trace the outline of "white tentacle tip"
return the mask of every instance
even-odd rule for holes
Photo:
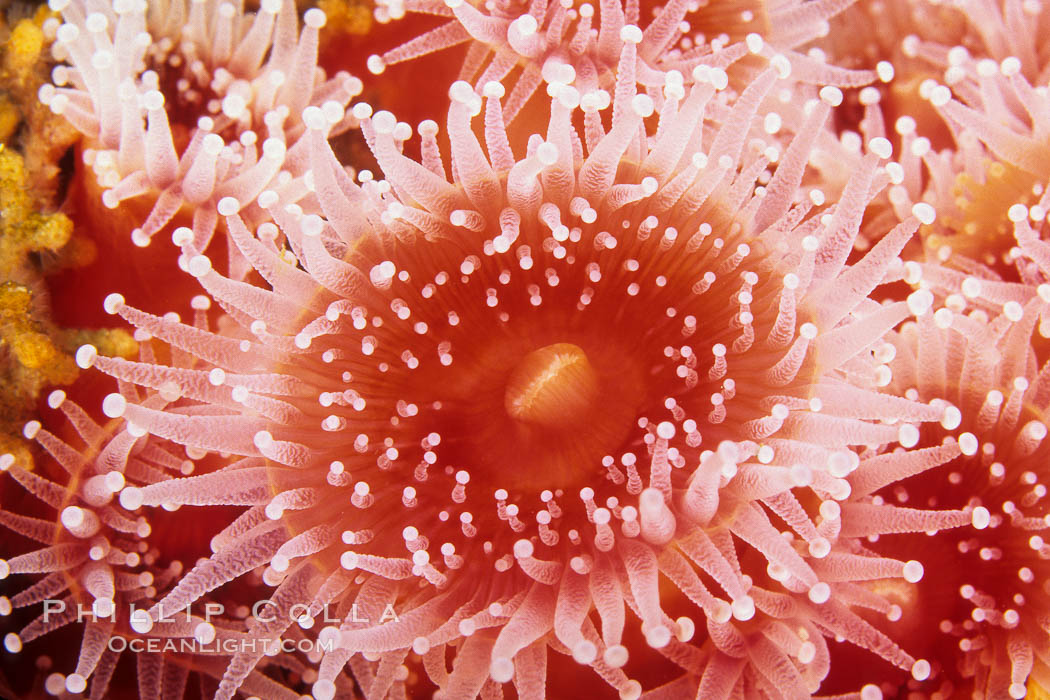
[[[320,236],[323,231],[325,223],[321,217],[315,214],[311,214],[303,217],[300,223],[303,235],[312,238]]]
[[[924,572],[924,568],[922,564],[915,560],[909,560],[904,566],[902,570],[902,575],[905,580],[910,583],[917,583],[923,578]]]
[[[464,104],[468,104],[472,102],[476,96],[473,88],[470,83],[460,80],[456,80],[450,87],[448,93],[450,100],[457,103]]]
[[[140,228],[134,228],[131,233],[131,237],[133,244],[137,247],[143,248],[148,247],[151,241],[151,236],[147,234]]]
[[[645,629],[644,634],[647,643],[651,648],[658,649],[666,647],[670,643],[672,635],[671,630],[667,627],[663,625],[659,625],[654,627]]]
[[[539,28],[539,24],[534,16],[527,14],[523,14],[513,21],[508,28],[508,36],[511,32],[515,32],[521,37],[528,37],[536,34]]]
[[[746,621],[754,617],[756,610],[754,601],[750,596],[744,595],[732,601],[731,606],[732,617],[740,621]]]
[[[287,151],[287,146],[280,138],[267,138],[263,143],[262,148],[264,157],[270,159],[278,161],[282,161]],[[241,205],[238,202],[238,210]]]
[[[105,297],[103,304],[104,311],[110,315],[115,315],[122,309],[125,303],[124,297],[118,293],[111,293]]]
[[[638,117],[647,118],[655,112],[655,104],[653,100],[650,96],[644,94],[634,95],[631,101],[631,108]]]
[[[492,679],[498,683],[505,683],[510,682],[513,677],[514,671],[514,666],[513,662],[510,658],[502,657],[497,657],[492,660],[490,667],[490,675]]]
[[[935,221],[936,217],[936,211],[930,204],[923,202],[918,202],[912,208],[912,213],[922,224],[929,225]]]
[[[135,511],[143,505],[144,497],[141,489],[133,486],[127,486],[120,492],[119,499],[120,506],[129,511]]]
[[[127,407],[127,401],[124,396],[118,393],[111,393],[104,398],[102,404],[103,414],[110,418],[118,418],[123,417]]]
[[[61,407],[65,401],[67,396],[65,392],[61,390],[54,390],[48,395],[47,402],[49,407],[53,409],[57,409]]]
[[[177,227],[172,233],[171,239],[173,244],[181,248],[182,247],[190,243],[193,239],[193,233],[191,229],[183,226],[184,227]]]
[[[915,425],[909,424],[902,424],[898,430],[898,441],[903,447],[908,448],[913,447],[918,443],[920,436],[919,430]]]
[[[513,548],[514,556],[519,559],[526,559],[531,558],[534,552],[534,546],[530,540],[524,539],[520,539],[514,543]]]
[[[892,155],[892,145],[890,141],[883,137],[875,137],[870,140],[868,145],[869,151],[875,154],[882,159],[889,159]]]
[[[75,361],[78,367],[85,369],[92,367],[98,355],[98,351],[93,345],[85,344],[78,348],[75,355]]]
[[[386,64],[381,56],[373,54],[368,57],[366,63],[367,70],[374,75],[380,75],[386,70]]]
[[[917,681],[925,681],[930,677],[931,669],[930,663],[924,659],[918,659],[913,665],[911,669],[911,676]]]
[[[241,207],[240,201],[233,197],[227,196],[220,199],[217,204],[217,210],[220,215],[225,216],[232,216],[238,213]]]
[[[591,641],[584,640],[577,643],[572,650],[573,660],[582,665],[590,665],[597,657],[597,648]]]
[[[326,679],[316,680],[311,689],[311,694],[315,700],[333,700],[336,693],[336,688],[335,683]]]
[[[140,634],[145,634],[151,631],[153,627],[153,620],[146,610],[138,609],[132,612],[129,622],[132,629]]]
[[[843,94],[841,89],[831,85],[822,87],[819,91],[819,96],[822,101],[833,107],[837,107],[841,105],[843,100]]]
[[[20,637],[15,633],[7,633],[4,638],[4,648],[10,653],[19,653],[22,649],[22,643]]]
[[[682,643],[688,643],[694,637],[696,630],[696,624],[690,617],[684,616],[680,616],[675,620],[676,626],[675,636],[678,641]]]
[[[553,143],[549,142],[545,142],[536,149],[535,156],[543,166],[550,166],[557,162],[559,154],[557,146]]]
[[[319,131],[325,130],[328,126],[328,121],[325,116],[323,111],[320,107],[314,106],[307,106],[302,113],[302,120],[304,125],[309,129]]]
[[[827,538],[819,537],[809,543],[808,548],[810,555],[818,559],[827,557],[831,551],[831,545]]]
[[[617,644],[607,647],[603,654],[603,661],[612,668],[621,668],[626,664],[629,656],[628,650],[622,645]]]
[[[304,13],[303,18],[304,24],[308,27],[315,29],[320,29],[326,24],[327,18],[326,13],[322,10],[318,8],[311,8]]]
[[[906,300],[909,309],[914,316],[921,316],[928,312],[933,304],[934,298],[932,292],[926,289],[919,289],[908,296]]]
[[[165,103],[165,99],[163,93],[157,90],[149,90],[142,96],[142,106],[148,111],[158,111],[163,109]]]
[[[641,684],[636,680],[629,680],[619,689],[619,696],[621,700],[637,700],[641,697],[642,691]]]
[[[390,112],[385,110],[374,113],[371,118],[373,127],[377,134],[386,135],[392,134],[397,125],[396,117]]]
[[[188,261],[188,271],[193,277],[200,278],[208,274],[212,269],[211,261],[206,255],[195,255]]]
[[[829,584],[822,582],[818,582],[809,589],[808,596],[811,601],[816,604],[824,604],[830,599],[831,591]]]
[[[353,105],[351,109],[351,113],[353,117],[359,120],[371,119],[373,112],[373,107],[369,104],[364,102],[360,102]]]
[[[642,41],[643,35],[642,31],[638,26],[629,24],[623,26],[620,31],[620,39],[625,42],[634,44],[638,44]]]
[[[975,529],[981,530],[987,528],[990,523],[990,513],[986,507],[982,506],[978,506],[971,512],[971,523]]]

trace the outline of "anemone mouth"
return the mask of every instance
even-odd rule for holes
[[[591,408],[599,393],[599,378],[582,348],[571,343],[554,343],[532,351],[523,357],[507,378],[504,402],[508,415],[520,422],[553,429],[576,426]]]
[[[1010,249],[1014,246],[1013,225],[1008,210],[1016,204],[1027,206],[1034,204],[1038,198],[1032,190],[1039,178],[1015,165],[997,160],[985,159],[983,181],[966,171],[956,175],[952,191],[957,211],[946,215],[943,224],[924,232],[924,244],[930,254],[948,265],[959,264],[958,255],[981,263],[993,269],[1005,279],[1016,276],[1014,260],[1010,257]]]
[[[470,471],[486,490],[505,488],[512,492],[540,489],[572,489],[602,476],[601,458],[616,452],[624,445],[648,396],[638,362],[613,336],[604,347],[594,333],[563,331],[548,327],[528,338],[496,339],[481,353],[477,365],[464,371],[464,384],[453,402],[453,414],[445,424],[445,434],[461,436],[456,458],[476,467]],[[546,342],[546,337],[571,337],[575,342],[546,343],[532,350],[528,349]]]
[[[166,102],[170,102],[166,109],[174,138],[184,146],[189,140],[188,134],[198,127],[199,120],[202,115],[221,116],[220,97],[207,83],[198,83],[195,77],[187,73],[184,60],[175,50],[168,54],[152,57],[148,65],[148,70],[152,70],[158,76],[157,87],[166,97]],[[235,125],[229,124],[225,128],[216,132],[227,140],[234,138],[238,135]]]

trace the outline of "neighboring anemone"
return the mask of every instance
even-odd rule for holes
[[[953,5],[965,22],[953,44],[924,30],[901,41],[902,51],[913,60],[936,69],[939,75],[922,80],[917,92],[943,120],[954,142],[953,147],[928,160],[930,190],[921,197],[934,204],[940,214],[938,225],[922,232],[931,257],[952,266],[976,271],[973,262],[1015,279],[1010,206],[1018,204],[1043,212],[1050,203],[1044,188],[1050,177],[1050,96],[1045,88],[1050,61],[1050,45],[1045,38],[1050,30],[1050,13],[1042,3],[1011,0],[1004,2],[969,2]],[[923,153],[930,149],[927,141]]]
[[[727,697],[745,687],[768,697],[809,695],[827,674],[826,634],[842,637],[923,678],[925,668],[853,612],[856,606],[893,614],[893,605],[853,583],[871,578],[922,577],[919,564],[871,556],[839,531],[857,446],[897,441],[900,428],[881,419],[940,420],[945,409],[880,395],[889,371],[873,353],[883,335],[913,313],[908,302],[875,303],[867,295],[901,275],[898,253],[933,210],[924,204],[852,266],[846,264],[868,203],[890,180],[877,153],[865,154],[837,204],[816,211],[799,189],[813,145],[840,93],[830,87],[808,105],[806,126],[783,151],[754,137],[763,133],[759,105],[778,85],[777,70],[767,69],[738,97],[726,101],[724,72],[701,65],[688,88],[670,72],[659,104],[635,90],[639,29],[624,26],[611,119],[568,85],[554,86],[545,139],[533,134],[523,158],[510,148],[497,82],[485,85],[485,103],[465,81],[452,86],[448,124],[454,180],[448,181],[431,122],[420,125],[422,164],[400,153],[406,130],[389,114],[359,103],[353,111],[386,179],[362,171],[353,183],[325,141],[341,112],[313,107],[303,112],[311,188],[264,191],[253,203],[226,196],[217,203],[234,243],[272,290],[236,282],[216,272],[186,227],[174,232],[190,271],[236,322],[221,335],[136,310],[114,293],[105,308],[199,362],[193,369],[93,356],[95,366],[116,378],[182,397],[167,411],[114,396],[109,405],[133,427],[193,448],[245,457],[222,471],[122,491],[124,506],[223,504],[247,505],[211,558],[196,565],[152,610],[174,612],[261,565],[278,619],[249,622],[249,635],[277,639],[294,623],[309,631],[329,603],[343,621],[316,634],[341,646],[321,659],[313,696],[330,699],[346,663],[370,698],[404,684],[412,654],[445,697],[472,697],[512,681],[520,697],[543,697],[549,647],[591,667],[626,699],[638,697],[647,654],[663,654],[686,673],[680,683],[704,697]],[[233,657],[216,697],[231,698],[263,654],[247,651]],[[970,522],[969,510],[906,517],[904,525]],[[277,222],[250,230],[240,212],[259,205]],[[708,638],[688,645],[699,625],[691,616],[667,614],[682,607],[705,615]],[[626,607],[637,617],[646,644],[634,644]],[[484,151],[471,122],[484,109]],[[661,575],[674,585],[662,595]]]
[[[919,92],[924,81],[937,80],[941,69],[917,56],[914,51],[918,35],[929,41],[950,45],[958,43],[965,32],[966,20],[955,2],[930,2],[926,0],[870,0],[855,3],[831,20],[831,30],[816,44],[826,51],[830,61],[848,69],[875,69],[884,84],[877,86],[877,96],[857,95],[859,104],[852,104],[845,111],[846,115],[876,99],[880,101],[890,123],[907,116],[916,123],[921,134],[932,139],[937,149],[949,145],[950,137],[940,119]],[[853,27],[865,27],[864,33],[855,32]]]
[[[114,679],[118,663],[133,639],[157,651],[134,654],[140,697],[181,699],[192,671],[199,674],[201,687],[213,690],[232,652],[222,645],[239,645],[247,641],[243,622],[222,615],[211,601],[202,604],[195,613],[170,616],[155,624],[146,613],[184,571],[179,560],[161,564],[163,554],[151,540],[151,526],[146,517],[128,512],[113,499],[130,483],[147,484],[169,479],[172,474],[191,474],[195,463],[178,454],[183,448],[155,439],[123,423],[100,424],[58,389],[48,396],[48,406],[62,411],[84,445],[78,449],[32,421],[25,425],[25,438],[37,441],[53,458],[28,472],[10,454],[0,455],[0,467],[58,517],[50,519],[0,510],[0,525],[45,547],[0,561],[0,579],[15,574],[46,574],[41,579],[10,598],[0,598],[0,615],[7,617],[20,608],[44,603],[44,612],[18,632],[7,632],[2,641],[7,652],[17,654],[37,639],[75,622],[84,626],[83,642],[71,673],[52,672],[43,681],[43,690],[50,695],[85,693],[92,700],[112,697],[127,681]],[[244,691],[275,700],[296,700],[302,696],[257,671],[245,680]],[[165,402],[158,394],[144,400],[147,405],[162,406]],[[109,398],[104,408],[112,413],[117,398]]]
[[[928,143],[914,134],[914,122],[904,118],[894,125],[887,124],[878,87],[869,84],[858,92],[863,108],[862,116],[854,128],[845,128],[840,124],[833,128],[816,129],[809,121],[809,112],[805,101],[777,99],[763,124],[764,131],[771,136],[783,131],[787,133],[812,132],[813,148],[803,186],[814,205],[819,206],[838,200],[856,171],[863,166],[866,153],[873,152],[889,161],[884,164],[889,186],[874,194],[865,211],[860,232],[853,246],[859,251],[866,250],[902,221],[910,217],[915,204],[923,201],[925,159],[918,157],[928,151]],[[845,95],[837,91],[833,106],[843,105]],[[892,71],[881,73],[880,81],[888,82],[893,79]],[[841,110],[850,110],[848,103]]]
[[[75,667],[69,675],[53,673],[44,685],[51,694],[84,692],[91,680],[90,698],[103,698],[120,655],[106,648],[111,637],[130,632],[129,606],[151,601],[158,591],[178,575],[178,568],[163,570],[156,566],[157,553],[148,546],[149,524],[145,518],[128,512],[112,500],[131,478],[139,483],[155,479],[179,460],[155,445],[136,451],[142,436],[123,428],[114,433],[99,425],[61,391],[53,391],[47,401],[52,408],[60,408],[86,446],[77,449],[43,428],[37,420],[25,424],[25,438],[36,440],[54,459],[56,481],[42,475],[44,465],[36,473],[19,466],[11,454],[0,455],[0,467],[58,516],[47,520],[0,510],[0,524],[15,533],[46,546],[0,562],[0,578],[15,574],[47,574],[42,579],[11,598],[0,599],[0,612],[7,616],[15,609],[47,601],[44,612],[18,633],[8,632],[3,639],[7,652],[16,653],[33,640],[73,622],[84,623],[84,639]]]
[[[50,7],[62,13],[66,23],[49,27],[56,39],[52,50],[58,59],[69,63],[53,69],[53,82],[42,87],[38,97],[85,135],[84,162],[93,169],[105,208],[116,208],[129,199],[148,194],[156,200],[147,218],[131,233],[134,243],[143,246],[185,208],[191,209],[196,245],[206,247],[218,223],[213,208],[220,197],[233,196],[249,202],[266,188],[279,187],[287,176],[280,173],[301,174],[305,157],[304,148],[295,145],[304,128],[298,117],[306,106],[330,103],[345,106],[361,89],[361,82],[341,72],[329,80],[317,65],[318,30],[325,22],[324,12],[315,8],[304,13],[302,33],[293,0],[265,0],[256,14],[245,14],[241,3],[125,0],[97,4],[76,0],[53,0]],[[348,128],[349,121],[336,125],[336,130]]]
[[[921,264],[912,260],[906,263],[905,281],[927,287],[943,299],[946,307],[953,312],[960,312],[970,305],[994,317],[1004,313],[1016,321],[1020,319],[1021,309],[1037,298],[1044,305],[1035,307],[1040,320],[1035,326],[1038,336],[1035,340],[1038,362],[1044,362],[1048,359],[1042,339],[1050,338],[1050,284],[1050,243],[1040,237],[1046,225],[1046,211],[1039,205],[1028,207],[1016,202],[1007,209],[1007,221],[1012,232],[1009,256],[1014,274],[1005,280],[994,271],[959,257],[952,258],[955,265],[947,267],[934,263]],[[1018,276],[1021,281],[1013,281]]]
[[[690,0],[673,0],[653,10],[653,18],[642,32],[638,4],[619,0],[601,0],[597,9],[591,3],[506,1],[469,2],[462,0],[380,0],[375,11],[379,21],[401,18],[408,12],[446,17],[451,20],[385,53],[368,57],[368,69],[380,74],[389,66],[464,43],[470,46],[459,77],[474,84],[479,93],[489,81],[506,81],[513,72],[514,84],[503,111],[508,124],[542,84],[574,84],[585,103],[608,104],[626,25],[636,34],[637,56],[633,71],[638,84],[659,90],[666,72],[673,69],[688,78],[698,64],[724,68],[751,51],[768,59],[778,56],[798,81],[846,86],[864,85],[875,77],[870,71],[846,71],[825,65],[823,61],[792,50],[826,33],[829,19],[849,5],[852,0],[803,3],[727,2],[704,4]]]
[[[969,526],[951,528],[930,524],[928,533],[882,535],[869,547],[889,557],[904,553],[925,563],[926,577],[913,585],[894,588],[909,625],[907,646],[931,662],[930,678],[921,685],[911,682],[910,691],[925,697],[1026,697],[1030,677],[1046,688],[1050,682],[1050,649],[1045,628],[1050,617],[1050,594],[1044,584],[1050,574],[1050,547],[1043,541],[1050,527],[1050,509],[1045,482],[1050,441],[1045,440],[1050,399],[1050,369],[1038,367],[1029,339],[1045,302],[1034,297],[1024,306],[1012,301],[990,322],[985,312],[933,307],[887,339],[893,347],[891,392],[946,408],[940,423],[904,424],[901,442],[912,450],[906,454],[895,451],[871,458],[872,469],[859,469],[849,477],[856,497],[874,494],[869,503],[885,508],[889,502],[906,509],[969,509],[973,515]]]

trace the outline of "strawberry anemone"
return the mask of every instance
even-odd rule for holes
[[[50,8],[62,14],[63,22],[54,19],[47,29],[54,32],[53,55],[61,62],[39,92],[39,100],[85,135],[81,158],[89,168],[102,209],[86,213],[104,222],[118,206],[136,246],[145,246],[177,216],[190,219],[198,246],[207,247],[216,229],[215,202],[224,195],[250,200],[265,188],[278,187],[282,170],[300,174],[304,149],[295,145],[304,128],[299,118],[304,107],[334,101],[345,106],[361,89],[361,83],[342,71],[329,79],[317,64],[318,32],[325,22],[324,12],[315,8],[304,13],[302,30],[293,0],[265,0],[256,13],[246,13],[241,3],[115,1],[111,3],[87,3],[82,0],[52,0]],[[235,260],[234,276],[246,273],[244,261]]]
[[[856,613],[865,607],[894,617],[894,605],[854,583],[872,578],[922,578],[921,564],[873,555],[856,544],[878,526],[842,529],[851,472],[860,464],[854,446],[894,443],[901,433],[895,419],[941,420],[945,409],[878,393],[889,372],[875,352],[885,334],[915,312],[915,303],[870,301],[871,290],[902,275],[898,252],[934,210],[922,204],[854,265],[846,264],[867,204],[888,182],[885,140],[864,156],[838,202],[819,210],[798,188],[838,90],[828,87],[806,107],[807,123],[783,150],[762,140],[762,99],[783,84],[771,67],[736,95],[720,69],[697,66],[687,87],[677,71],[667,72],[659,102],[635,89],[640,29],[627,25],[609,110],[567,85],[553,85],[545,136],[531,135],[523,155],[511,150],[499,82],[485,84],[483,100],[465,81],[453,84],[447,124],[453,179],[448,177],[433,121],[418,125],[420,162],[403,154],[411,128],[361,102],[351,110],[383,173],[358,172],[355,181],[335,158],[325,137],[346,118],[337,102],[303,110],[308,173],[249,202],[225,196],[216,205],[235,245],[270,288],[253,287],[218,273],[187,227],[172,234],[191,273],[228,314],[221,334],[136,310],[115,292],[104,307],[195,362],[191,367],[100,357],[86,345],[81,358],[124,382],[163,390],[175,402],[164,409],[112,394],[107,411],[135,428],[195,449],[242,456],[225,470],[122,490],[125,508],[227,504],[246,507],[213,547],[148,613],[175,613],[260,566],[276,615],[247,621],[247,634],[263,640],[305,632],[336,646],[321,657],[311,691],[316,698],[334,698],[347,665],[367,698],[433,684],[444,697],[473,697],[512,682],[520,698],[544,697],[550,649],[573,657],[627,699],[642,693],[637,659],[664,656],[679,672],[665,689],[723,698],[748,687],[767,697],[813,694],[828,671],[827,635],[843,638],[922,678],[930,665],[909,655]],[[215,697],[233,698],[262,656],[262,645],[234,654]],[[970,510],[900,516],[914,529],[970,522]],[[241,213],[259,206],[274,222],[252,227]],[[481,146],[473,119],[484,111]]]
[[[1046,414],[1050,393],[1050,372],[1038,366],[1030,339],[1045,303],[1035,296],[1026,303],[1008,302],[1002,313],[990,319],[985,311],[946,306],[926,312],[889,339],[894,349],[892,390],[914,399],[946,406],[943,420],[902,428],[902,443],[911,449],[909,456],[891,453],[880,458],[893,467],[880,474],[858,472],[851,482],[857,495],[873,493],[872,502],[919,509],[969,509],[973,515],[970,525],[912,534],[886,534],[870,545],[872,549],[889,556],[905,551],[925,563],[928,575],[898,592],[905,615],[926,620],[910,634],[911,647],[932,663],[929,679],[910,688],[926,696],[1027,697],[1030,679],[1047,688],[1050,654],[1045,629],[1050,601],[1045,585],[1050,547],[1043,542],[1050,525],[1044,470],[1048,452]]]
[[[47,398],[51,409],[60,409],[82,444],[79,448],[31,420],[24,428],[25,438],[35,440],[52,458],[41,462],[40,471],[27,471],[9,455],[0,456],[0,467],[41,504],[31,515],[7,510],[0,511],[0,523],[14,534],[44,546],[0,561],[0,578],[38,574],[40,578],[14,595],[0,598],[0,614],[9,619],[23,617],[19,609],[42,605],[42,612],[16,631],[6,631],[2,643],[9,654],[36,654],[38,669],[52,668],[47,639],[69,625],[83,627],[82,643],[71,668],[54,670],[35,689],[54,696],[83,693],[93,700],[122,696],[130,682],[117,671],[121,658],[134,657],[141,697],[182,698],[192,671],[198,671],[205,688],[216,659],[178,652],[182,640],[214,642],[243,640],[235,622],[191,614],[156,625],[149,636],[143,635],[146,612],[184,571],[180,561],[164,562],[162,553],[152,542],[152,526],[147,518],[124,509],[115,496],[130,483],[143,484],[165,480],[173,474],[191,474],[194,465],[177,446],[155,439],[119,421],[100,424],[58,389]],[[289,700],[299,697],[260,673],[253,673],[244,686],[261,695]],[[171,644],[176,653],[132,653],[127,649],[163,648]],[[156,394],[144,402],[158,407],[164,403]],[[218,658],[220,676],[225,663]]]
[[[1015,279],[1011,206],[1018,205],[1044,211],[1049,203],[1044,187],[1050,173],[1046,166],[1048,124],[1047,119],[1048,99],[1044,88],[1050,51],[1043,37],[1050,15],[1040,3],[1005,2],[962,3],[953,9],[964,20],[953,38],[922,28],[900,41],[901,50],[912,61],[936,69],[936,74],[921,81],[917,93],[938,114],[955,144],[941,156],[940,164],[930,163],[931,191],[924,196],[941,212],[939,225],[923,232],[927,249],[939,261],[964,270],[976,270],[974,263],[990,268],[1005,279]],[[927,136],[932,136],[935,129],[927,125]]]
[[[464,0],[380,0],[374,13],[381,23],[412,13],[448,18],[446,22],[382,54],[369,56],[366,67],[375,75],[394,65],[465,43],[469,47],[459,75],[480,90],[490,81],[514,82],[503,112],[509,123],[543,85],[575,84],[585,102],[607,105],[622,47],[621,33],[626,26],[637,32],[637,51],[633,71],[638,84],[659,90],[666,72],[674,69],[689,78],[697,65],[725,68],[750,52],[771,60],[774,56],[795,72],[796,79],[807,83],[858,86],[872,81],[874,73],[839,69],[795,49],[828,32],[828,20],[848,6],[850,2],[784,3],[745,2],[703,5],[685,0],[676,0],[651,8],[653,18],[640,30],[642,9],[637,3],[603,0],[596,5],[586,2],[468,2]],[[766,61],[745,61],[740,81],[744,87]]]

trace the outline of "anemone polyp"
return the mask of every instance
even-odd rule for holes
[[[246,285],[218,271],[189,228],[173,232],[187,269],[239,328],[223,334],[142,312],[113,296],[105,305],[150,337],[194,358],[188,367],[83,354],[85,361],[116,378],[159,391],[172,407],[113,400],[109,411],[139,429],[189,448],[243,457],[221,471],[124,489],[120,501],[129,509],[222,503],[248,508],[217,538],[211,558],[198,562],[148,613],[178,613],[218,587],[261,567],[278,619],[247,622],[247,636],[272,639],[290,632],[293,606],[305,606],[299,627],[340,643],[319,660],[313,696],[331,699],[346,663],[372,697],[409,683],[431,683],[446,697],[471,697],[511,681],[522,698],[543,696],[549,647],[592,669],[625,699],[641,695],[648,659],[669,659],[686,671],[674,687],[708,698],[750,686],[798,697],[816,692],[828,670],[827,634],[847,640],[922,678],[930,671],[857,614],[861,605],[892,616],[894,606],[879,596],[860,596],[852,581],[876,578],[919,580],[921,563],[871,555],[842,529],[859,445],[884,445],[900,438],[896,415],[937,421],[943,409],[880,394],[888,370],[877,353],[888,330],[929,308],[924,297],[877,305],[867,295],[903,274],[897,255],[934,209],[922,203],[855,264],[847,264],[868,201],[891,181],[881,141],[862,154],[834,209],[799,192],[817,136],[842,96],[837,88],[797,91],[776,58],[737,94],[717,67],[696,66],[687,85],[669,72],[656,96],[638,92],[640,29],[624,25],[608,101],[589,99],[566,81],[553,81],[545,138],[533,133],[524,152],[515,152],[505,122],[502,84],[487,82],[480,98],[468,82],[453,84],[447,123],[453,178],[449,180],[433,122],[420,126],[419,162],[402,152],[413,129],[363,102],[350,109],[383,174],[347,174],[326,140],[342,113],[314,105],[302,111],[304,171],[252,198],[220,197],[211,211],[224,221],[233,244],[269,287]],[[775,92],[806,117],[784,149],[756,137],[769,121],[761,104]],[[234,654],[215,697],[233,698],[263,654],[261,645]],[[337,627],[314,623],[330,602],[345,612]],[[931,514],[929,521],[952,523],[973,514],[963,510]],[[412,654],[429,680],[400,672]],[[273,219],[257,226],[249,213],[259,210]],[[709,637],[692,641],[702,616]]]
[[[472,2],[465,0],[379,0],[374,14],[381,23],[404,17],[406,13],[422,13],[448,17],[449,21],[384,53],[371,55],[366,63],[370,72],[381,75],[387,67],[464,43],[469,45],[469,57],[460,76],[473,82],[479,93],[491,82],[515,81],[503,111],[510,123],[541,86],[574,85],[587,101],[608,101],[623,42],[638,45],[630,75],[641,85],[658,88],[668,75],[676,75],[678,87],[690,82],[695,67],[723,68],[750,54],[776,60],[779,71],[797,70],[797,78],[805,83],[863,85],[875,76],[869,72],[836,69],[795,50],[827,32],[827,21],[845,6],[807,6],[802,3],[745,2],[714,6],[675,0],[653,9],[653,19],[643,28],[638,5],[602,1],[597,9],[589,2],[526,3],[515,0]]]
[[[905,552],[923,561],[925,574],[906,588],[901,598],[904,615],[914,620],[921,609],[925,628],[909,631],[910,647],[931,661],[929,678],[917,690],[928,693],[1025,698],[1030,678],[1042,684],[1047,672],[1039,651],[1045,643],[1044,621],[1050,601],[1043,585],[1050,551],[1042,540],[1050,524],[1044,469],[1047,452],[1045,370],[1037,375],[1029,339],[1044,302],[1037,297],[993,319],[980,310],[968,315],[947,308],[931,309],[889,339],[894,348],[892,392],[942,407],[942,419],[919,424],[911,436],[914,447],[908,456],[893,453],[880,457],[890,470],[859,470],[851,480],[857,495],[872,494],[873,502],[925,513],[943,509],[963,513],[956,521],[928,522],[924,532],[906,535],[888,529],[869,546],[890,556]]]
[[[125,691],[118,665],[127,667],[127,658],[133,656],[141,697],[155,692],[181,699],[191,673],[200,676],[200,688],[214,686],[222,674],[224,650],[244,642],[243,624],[221,604],[205,597],[198,608],[177,617],[151,618],[147,612],[184,574],[182,563],[165,552],[165,534],[153,532],[156,514],[138,515],[135,495],[143,485],[194,472],[195,464],[182,447],[158,439],[121,420],[100,424],[59,389],[48,395],[48,406],[61,412],[82,445],[68,442],[31,420],[23,432],[49,455],[28,470],[9,454],[0,455],[0,468],[55,515],[49,518],[0,509],[0,524],[16,536],[44,546],[0,560],[0,580],[38,574],[39,578],[10,597],[0,596],[0,617],[9,620],[31,606],[42,605],[43,611],[20,629],[3,634],[3,648],[7,654],[35,657],[37,671],[52,671],[34,683],[48,695],[82,694],[94,700],[115,696]],[[243,690],[259,697],[292,700],[300,696],[256,669],[246,676]],[[79,653],[62,655],[54,667],[48,646],[50,634],[73,624],[84,627]],[[40,692],[27,689],[35,673],[27,672],[14,679],[14,692]],[[108,413],[121,415],[126,401],[113,393],[107,399]],[[166,403],[158,393],[142,398],[156,407]],[[151,682],[158,684],[153,690],[142,687]]]
[[[970,271],[981,265],[1008,279],[1015,279],[1011,208],[1018,205],[1044,211],[1050,203],[1045,187],[1047,180],[1047,96],[1043,86],[1048,61],[1040,36],[1050,17],[1043,3],[986,3],[920,4],[904,2],[880,5],[874,11],[893,18],[900,29],[885,33],[880,43],[895,55],[894,64],[911,79],[889,86],[894,91],[907,84],[912,104],[888,107],[906,121],[908,134],[919,131],[904,147],[921,160],[928,175],[918,180],[911,178],[910,195],[935,203],[943,215],[937,226],[923,230],[929,257],[944,265]],[[915,185],[924,180],[921,193]]]
[[[304,13],[301,33],[298,13],[292,0],[266,0],[255,14],[246,14],[241,4],[174,1],[150,3],[141,0],[96,4],[73,0],[53,0],[50,6],[66,20],[50,20],[54,36],[53,53],[60,62],[39,92],[39,99],[86,136],[82,157],[100,187],[102,206],[113,210],[126,200],[148,194],[154,201],[148,216],[131,233],[134,244],[144,246],[180,212],[191,217],[198,246],[206,247],[215,230],[214,203],[224,195],[252,199],[267,187],[280,187],[280,172],[295,169],[296,142],[304,127],[298,118],[307,105],[323,106],[333,117],[334,132],[349,128],[351,121],[341,110],[362,89],[359,81],[342,72],[329,79],[317,65],[318,30],[325,24],[325,13],[315,8]]]
[[[84,693],[90,680],[92,697],[103,697],[120,655],[105,650],[111,638],[130,632],[128,604],[152,597],[179,573],[178,569],[159,566],[157,549],[149,547],[150,524],[145,517],[132,515],[115,502],[127,478],[141,479],[164,468],[155,460],[172,456],[157,447],[135,457],[128,456],[138,440],[123,429],[106,430],[61,391],[54,391],[47,400],[51,408],[61,410],[85,444],[75,448],[35,422],[28,423],[24,432],[52,456],[55,474],[44,475],[15,463],[15,459],[0,459],[4,471],[57,515],[52,520],[0,510],[0,523],[13,533],[45,546],[0,561],[0,579],[15,575],[43,574],[41,579],[1,602],[0,611],[5,617],[18,609],[43,603],[43,612],[17,632],[4,634],[4,648],[10,654],[28,654],[35,640],[71,623],[84,625],[84,640],[70,674],[52,673],[47,682],[57,692]]]

